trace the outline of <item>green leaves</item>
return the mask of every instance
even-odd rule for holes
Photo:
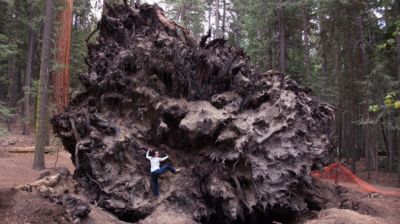
[[[400,108],[400,100],[398,100],[395,92],[391,92],[387,94],[384,100],[384,105],[385,103],[386,108],[399,110]]]
[[[380,109],[381,108],[377,105],[371,105],[368,107],[368,111],[374,113],[379,111]]]
[[[371,113],[378,113],[376,112],[385,113],[389,113],[395,111],[400,111],[400,100],[395,92],[389,92],[385,97],[382,105],[375,104],[369,105],[368,110]]]

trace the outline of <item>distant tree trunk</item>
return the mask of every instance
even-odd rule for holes
[[[59,14],[58,19],[60,26],[56,44],[57,44],[56,51],[56,61],[58,68],[54,73],[54,97],[57,111],[60,112],[64,111],[68,103],[69,99],[70,68],[70,48],[71,40],[72,20],[73,0],[63,0],[65,5],[61,13]]]
[[[285,24],[284,11],[283,4],[283,0],[280,0],[279,3],[279,13],[278,17],[279,23],[279,39],[280,57],[279,63],[281,72],[285,73],[286,71],[286,49]]]
[[[383,118],[380,118],[380,122],[379,122],[382,135],[384,145],[385,149],[388,154],[389,158],[389,171],[392,172],[392,152],[391,148],[388,143],[388,139],[383,122]]]
[[[367,124],[365,128],[364,135],[365,151],[367,158],[367,179],[370,180],[371,178],[371,167],[373,163],[373,159],[370,157],[374,156],[375,159],[375,153],[372,153],[372,148],[371,144],[372,144],[371,138],[372,136],[370,133],[370,128],[368,124]],[[369,119],[369,117],[367,114],[367,119]]]
[[[273,49],[272,38],[270,38],[268,45],[269,45],[268,48],[270,58],[269,56],[269,63],[268,61],[269,67],[270,70],[274,69],[275,65],[274,67],[274,53]]]
[[[400,79],[400,33],[398,33],[396,37],[397,55],[397,75],[399,81]],[[400,1],[395,1],[395,8],[398,22],[400,19]],[[399,158],[400,160],[400,156],[399,154]]]
[[[140,3],[140,0],[130,0],[130,6],[133,7],[135,6],[135,2],[139,7]]]
[[[36,139],[34,160],[33,165],[33,169],[40,170],[45,169],[44,150],[46,143],[46,136],[49,134],[46,130],[46,126],[48,123],[48,111],[47,107],[49,86],[50,52],[51,36],[52,36],[54,13],[54,0],[46,0],[45,18],[44,25],[42,45],[41,54],[40,73],[37,105],[36,122]]]
[[[265,55],[265,65],[267,72],[269,69],[270,71],[272,66],[271,61],[271,56],[272,58],[270,47],[269,40],[265,41],[267,42],[265,48],[266,46]]]
[[[304,62],[306,74],[306,77],[309,79],[311,76],[311,68],[310,55],[309,36],[310,26],[309,15],[307,6],[304,6],[304,14],[303,19],[304,19],[303,23],[304,29],[303,27],[304,33]]]
[[[339,45],[338,43],[336,47],[335,45],[335,52],[334,50],[335,58],[334,68],[335,82],[335,86],[337,86],[339,91],[338,96],[338,108],[343,108],[343,85],[341,85],[342,80],[341,59],[340,61],[341,55],[339,50],[341,47],[340,43]],[[341,111],[337,111],[336,116],[336,125],[335,130],[337,137],[337,150],[338,161],[341,162],[343,157],[343,125],[343,112]]]
[[[186,27],[190,24],[190,19],[188,15],[188,8],[190,8],[190,5],[187,3],[183,3],[180,14],[180,21],[181,21],[183,26]]]
[[[398,145],[399,132],[398,130],[394,130],[393,133],[393,139],[392,137],[393,145],[392,143],[393,147],[392,153],[397,153],[397,166],[398,182],[398,186],[400,186],[400,161],[399,163],[400,155],[400,147]]]
[[[210,3],[212,3],[210,0],[208,7],[208,29],[212,31],[211,20],[212,8],[212,4]]]
[[[223,8],[222,23],[222,37],[225,37],[226,27],[225,28],[226,24],[226,0],[223,0]]]
[[[397,165],[398,183],[399,187],[400,185],[400,148],[397,144],[398,130],[394,130],[395,134],[394,132],[395,137],[393,139],[393,143],[392,145],[393,147],[391,151],[394,156],[397,151]],[[400,33],[398,33],[396,37],[396,51],[397,75],[397,79],[400,80]],[[400,1],[396,0],[394,3],[395,18],[398,22],[400,19]],[[385,15],[387,15],[387,8],[385,8]],[[385,20],[388,21],[388,19]]]
[[[215,38],[219,38],[220,36],[220,16],[219,9],[220,3],[219,5],[219,0],[216,0],[215,17],[215,24],[216,28],[215,29]]]
[[[17,91],[17,86],[16,59],[16,55],[12,55],[9,59],[8,72],[8,78],[9,82],[8,89],[8,107],[10,108],[12,115],[14,115],[16,111]],[[7,122],[8,131],[11,131],[11,127],[13,122],[13,118],[9,118]]]
[[[103,3],[102,14],[105,14],[107,10],[106,4],[110,5],[110,6],[116,3],[118,3],[121,1],[117,0],[104,0]]]
[[[30,93],[31,89],[30,88],[32,70],[33,50],[35,34],[32,28],[29,28],[29,36],[27,53],[26,60],[26,65],[24,81],[24,95],[23,110],[23,114],[24,120],[22,128],[22,133],[27,136],[30,132]]]

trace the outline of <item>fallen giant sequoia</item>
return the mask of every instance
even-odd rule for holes
[[[188,220],[205,223],[256,222],[266,218],[279,218],[278,216],[307,210],[308,196],[305,192],[311,188],[310,170],[321,165],[326,158],[330,145],[327,137],[333,114],[328,107],[313,100],[292,80],[277,72],[261,73],[250,64],[248,56],[242,51],[229,46],[221,39],[209,40],[205,35],[198,44],[187,29],[167,19],[160,7],[144,4],[133,9],[125,5],[108,7],[99,24],[99,34],[96,44],[88,44],[89,54],[86,60],[89,67],[88,73],[80,76],[82,90],[75,95],[67,111],[54,117],[52,121],[54,130],[70,153],[76,167],[75,176],[90,198],[100,206],[116,214],[123,220],[134,221],[153,217],[163,212],[167,214],[176,213]],[[157,149],[168,154],[174,166],[181,167],[183,171],[177,175],[167,175],[160,179],[161,198],[155,200],[150,192],[149,163],[145,158],[145,148]]]

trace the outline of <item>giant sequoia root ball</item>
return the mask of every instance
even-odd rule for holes
[[[312,99],[292,80],[277,71],[260,72],[250,63],[249,58],[242,50],[229,46],[224,39],[209,40],[209,35],[197,41],[186,28],[166,18],[162,9],[155,5],[144,4],[139,7],[131,8],[126,5],[107,6],[98,27],[99,33],[95,44],[88,43],[88,73],[80,75],[81,89],[74,96],[67,110],[52,119],[53,129],[70,153],[76,168],[75,177],[91,200],[126,221],[157,220],[158,214],[168,214],[186,223],[255,223],[305,211],[309,208],[306,190],[312,187],[310,173],[312,169],[320,167],[326,160],[331,145],[328,137],[333,116],[329,107]],[[150,185],[150,163],[145,157],[146,149],[155,149],[169,156],[168,163],[183,170],[178,174],[164,174],[160,179],[161,197],[153,198]]]

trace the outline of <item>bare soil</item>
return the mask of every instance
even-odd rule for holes
[[[44,199],[38,195],[32,193],[10,189],[0,189],[0,224],[13,224],[28,223],[32,224],[53,223],[58,223],[62,224],[66,223],[70,223],[67,218],[64,207],[60,205],[53,204]]]
[[[53,204],[36,194],[12,189],[15,186],[32,182],[39,178],[41,171],[32,170],[33,153],[11,153],[7,152],[8,149],[26,147],[34,145],[34,138],[32,135],[26,136],[15,133],[11,133],[0,137],[0,224],[13,224],[28,223],[32,224],[53,223],[70,223],[67,218],[64,207],[60,205]],[[74,168],[70,158],[69,154],[61,149],[59,153],[52,152],[45,155],[46,168],[61,167],[67,167],[71,173]]]
[[[17,185],[29,183],[37,180],[40,175],[41,171],[32,170],[33,153],[8,153],[6,149],[30,146],[34,146],[34,137],[31,135],[27,136],[14,133],[0,137],[0,188],[10,188]],[[60,167],[64,167],[68,168],[70,172],[73,172],[74,168],[70,158],[70,154],[63,150],[60,144],[59,149],[60,149],[59,153],[55,152],[47,153],[45,156],[45,163],[47,168]]]

